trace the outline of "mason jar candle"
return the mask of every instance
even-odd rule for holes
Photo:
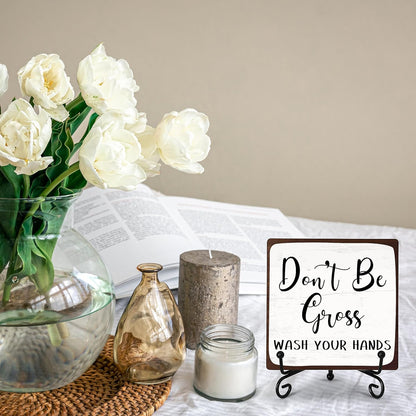
[[[195,363],[194,386],[195,391],[202,396],[209,399],[223,401],[242,401],[248,399],[254,395],[256,390],[257,368],[258,355],[256,350],[254,337],[251,331],[239,325],[223,324],[217,324],[206,327],[201,333],[200,340],[195,351]]]

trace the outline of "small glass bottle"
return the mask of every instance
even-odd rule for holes
[[[256,388],[258,355],[254,343],[254,337],[251,331],[241,326],[226,324],[216,324],[206,328],[201,332],[200,341],[196,348],[195,361],[194,388],[198,394],[211,400],[228,401],[236,402],[246,400],[255,394]]]
[[[161,264],[147,263],[137,266],[138,270],[142,272],[142,280],[135,290],[119,322],[114,341],[114,359],[115,363],[125,378],[130,381],[141,384],[155,384],[165,382],[171,378],[185,359],[186,352],[185,337],[182,319],[175,300],[166,284],[158,281],[158,273],[162,268]]]

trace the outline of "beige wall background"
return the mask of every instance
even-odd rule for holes
[[[16,72],[33,56],[42,52],[60,54],[75,85],[77,63],[100,42],[104,42],[108,55],[128,60],[141,89],[137,95],[139,110],[148,113],[149,124],[155,125],[169,111],[192,107],[209,115],[212,150],[204,164],[206,171],[202,176],[187,175],[165,167],[160,177],[149,180],[147,184],[165,193],[230,202],[279,208],[288,215],[338,221],[416,227],[415,162],[416,138],[416,0],[209,0],[157,0],[11,1],[1,0],[0,61],[8,66],[10,77],[10,91],[0,100],[4,109],[13,95],[19,95]]]

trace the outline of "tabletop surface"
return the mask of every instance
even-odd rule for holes
[[[354,370],[334,371],[335,377],[332,381],[326,380],[326,371],[305,371],[290,378],[293,389],[289,397],[285,399],[277,398],[274,388],[281,372],[267,370],[265,365],[266,345],[266,296],[254,295],[239,296],[239,324],[251,329],[255,336],[259,357],[257,388],[256,394],[249,400],[239,403],[226,403],[206,400],[193,391],[194,351],[188,350],[186,360],[174,377],[171,394],[165,403],[157,412],[157,416],[178,415],[267,415],[306,415],[310,416],[327,415],[335,416],[350,415],[409,415],[416,414],[416,331],[415,323],[416,307],[416,230],[395,227],[362,225],[337,223],[296,218],[289,219],[309,238],[394,238],[399,240],[399,369],[395,371],[385,371],[381,373],[386,388],[384,396],[378,400],[371,397],[368,392],[368,386],[373,379]],[[117,319],[125,307],[127,299],[117,301]]]

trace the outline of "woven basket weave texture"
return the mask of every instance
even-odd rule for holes
[[[93,416],[109,415],[126,416],[132,415],[137,416],[150,416],[164,403],[170,393],[171,381],[154,385],[138,385],[123,380],[113,361],[113,343],[114,337],[110,337],[99,357],[86,373],[69,385],[55,390],[36,393],[10,393],[0,392],[0,415],[17,416]]]

